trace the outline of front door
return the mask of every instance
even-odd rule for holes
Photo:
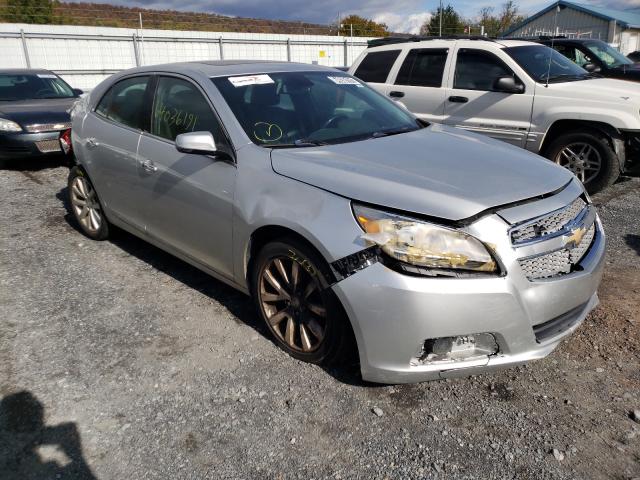
[[[138,152],[138,173],[145,197],[147,233],[158,241],[176,249],[185,255],[227,277],[232,277],[232,231],[233,197],[236,174],[236,167],[230,154],[225,160],[205,155],[181,153],[175,147],[174,141],[178,134],[196,131],[208,131],[212,133],[219,151],[232,153],[231,145],[205,95],[194,83],[184,78],[162,75],[158,80],[152,108],[150,132],[142,134]]]
[[[530,125],[534,94],[534,89],[530,88],[519,94],[496,91],[495,84],[500,77],[513,76],[518,82],[522,83],[515,74],[500,58],[488,51],[466,48],[458,48],[455,69],[446,94],[445,107],[445,123],[489,136],[524,148]]]

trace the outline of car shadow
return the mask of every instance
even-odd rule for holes
[[[48,478],[60,478],[78,480],[96,480],[95,476],[83,457],[80,435],[76,423],[70,422],[47,426],[44,421],[45,415],[43,404],[29,391],[20,391],[6,395],[0,401],[0,467],[1,477],[6,480],[38,480]]]
[[[251,298],[244,294],[180,259],[123,230],[113,226],[110,234],[109,241],[120,249],[146,263],[188,287],[202,293],[223,306],[231,313],[238,322],[248,326],[273,343],[277,345],[271,334],[259,317],[252,302]],[[349,361],[346,365],[337,367],[321,366],[326,372],[340,382],[354,386],[367,387],[373,387],[380,386],[362,380],[359,367],[356,362]],[[64,187],[55,195],[63,204],[67,212],[64,218],[71,228],[82,234],[81,230],[71,212],[68,200],[68,188]]]
[[[625,243],[630,247],[640,256],[640,235],[632,234],[626,234],[624,238],[625,239]]]
[[[12,159],[8,159],[0,160],[0,170],[21,171],[26,171],[31,172],[62,167],[67,167],[70,165],[70,161],[67,157],[60,155],[50,157],[38,158]]]

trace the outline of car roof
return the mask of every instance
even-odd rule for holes
[[[458,42],[466,45],[483,44],[489,44],[501,49],[506,48],[539,44],[536,42],[517,39],[499,39],[472,37],[466,38],[462,36],[456,38],[434,37],[422,39],[416,38],[403,41],[400,40],[396,41],[369,47],[368,50],[378,50],[397,49],[406,46],[413,48],[427,47],[435,43],[443,43]]]
[[[17,75],[23,75],[43,73],[52,74],[54,73],[50,70],[42,69],[16,68],[10,69],[0,69],[0,74]]]
[[[536,40],[540,43],[544,43],[545,45],[553,43],[556,44],[575,43],[580,44],[598,42],[606,43],[601,40],[597,39],[589,39],[567,38],[543,38],[545,39]]]
[[[311,64],[280,61],[246,60],[226,60],[210,61],[199,61],[162,64],[135,68],[127,72],[143,72],[147,71],[168,72],[191,72],[195,71],[201,74],[211,77],[235,75],[247,75],[254,74],[294,71],[328,71],[336,73],[335,69],[331,67],[322,66]]]

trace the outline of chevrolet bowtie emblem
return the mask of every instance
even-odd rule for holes
[[[580,226],[582,227],[575,228],[571,230],[571,235],[565,237],[565,246],[569,248],[574,248],[580,244],[587,230],[584,226]]]

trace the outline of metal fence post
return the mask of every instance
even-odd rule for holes
[[[135,32],[132,36],[134,51],[136,66],[140,66],[140,61],[136,35]]]
[[[219,42],[219,52],[220,60],[224,60],[224,51],[223,42],[223,38],[221,35],[218,40]]]
[[[348,61],[348,43],[346,38],[345,37],[344,44],[344,67],[348,67],[349,66]]]
[[[31,64],[27,46],[26,38],[23,29],[21,29],[20,32],[23,50],[24,57],[26,62],[27,68],[31,68]]]
[[[290,38],[287,38],[286,44],[287,48],[287,61],[290,62],[291,62],[291,42]]]

